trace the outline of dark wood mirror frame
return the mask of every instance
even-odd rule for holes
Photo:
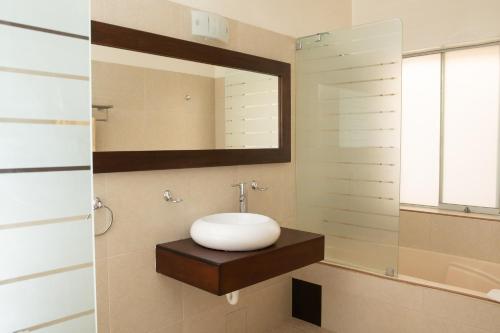
[[[290,162],[291,158],[291,75],[290,64],[265,58],[156,34],[100,22],[91,21],[91,44],[152,54],[209,64],[245,70],[278,76],[279,116],[279,148],[272,149],[183,150],[93,152],[93,173],[101,173],[205,167]]]

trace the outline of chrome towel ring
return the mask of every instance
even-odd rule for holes
[[[113,223],[114,217],[113,211],[107,206],[105,205],[99,197],[95,197],[94,201],[93,202],[93,210],[95,211],[99,209],[104,208],[108,211],[110,215],[110,219],[108,224],[104,231],[103,232],[94,234],[96,236],[100,236],[104,234],[111,228]]]

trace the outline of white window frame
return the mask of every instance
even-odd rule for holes
[[[445,97],[444,89],[445,79],[445,55],[447,52],[500,45],[500,40],[495,41],[459,46],[419,52],[411,52],[403,54],[403,59],[407,58],[425,56],[433,54],[440,54],[440,66],[441,70],[440,85],[440,133],[439,174],[439,199],[438,206],[430,206],[407,203],[399,203],[405,206],[422,207],[422,208],[439,209],[481,214],[498,215],[500,214],[500,144],[498,145],[497,166],[497,188],[499,192],[497,196],[497,204],[498,208],[475,206],[445,203],[443,201],[443,181],[444,133],[444,115],[445,107],[444,103]]]

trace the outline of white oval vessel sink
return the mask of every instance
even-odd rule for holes
[[[190,230],[190,234],[193,240],[198,244],[211,249],[230,251],[248,251],[255,250],[267,247],[275,243],[279,237],[281,230],[277,222],[267,216],[249,213],[223,213],[206,216],[201,218],[193,223]]]

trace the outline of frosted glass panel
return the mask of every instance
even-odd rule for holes
[[[91,214],[92,190],[91,149],[89,71],[89,0],[64,1],[4,0],[0,2],[0,41],[2,48],[0,55],[0,153],[0,332],[91,333],[96,331],[95,306],[94,260],[93,255],[94,235]]]
[[[43,33],[31,30],[8,26],[0,25],[0,42],[3,50],[0,54],[0,66],[9,67],[15,69],[29,70],[71,75],[75,75],[88,77],[89,67],[89,45],[88,40],[67,37],[54,34]]]
[[[57,121],[50,123],[38,123],[37,119],[29,122],[9,123],[2,123],[2,119],[0,119],[0,148],[9,147],[9,149],[1,149],[7,152],[0,156],[0,164],[4,168],[17,168],[44,167],[90,165],[90,155],[87,150],[90,145],[89,126],[88,121],[75,125],[57,124]]]
[[[90,7],[88,0],[50,0],[50,2],[37,0],[2,0],[0,3],[0,19],[24,24],[77,34],[86,36],[89,35],[89,24],[88,20]]]
[[[76,333],[85,333],[94,332],[95,326],[94,314],[90,314],[74,319],[60,323],[47,327],[37,330],[36,333],[69,333],[67,332]]]
[[[3,205],[0,211],[0,226],[22,223],[79,216],[86,216],[90,211],[90,200],[91,194],[89,181],[92,174],[88,171],[66,171],[62,172],[22,173],[0,174],[0,201]]]
[[[486,207],[498,207],[498,151],[500,71],[500,46],[493,46],[445,53],[445,72],[446,76],[444,94],[444,144],[443,167],[443,202],[447,203]]]
[[[385,22],[354,27],[298,40],[297,61],[297,175],[298,224],[300,228],[326,234],[326,258],[336,262],[390,274],[397,272],[399,212],[400,120],[401,96],[401,24],[398,19]]]
[[[1,118],[9,117],[19,119],[71,120],[82,121],[88,120],[87,112],[90,106],[90,100],[88,95],[89,87],[89,80],[69,80],[64,78],[45,76],[40,76],[18,73],[0,72],[0,100],[2,100],[3,105],[1,113]]]
[[[224,144],[222,148],[230,149],[253,148],[278,148],[278,78],[274,76],[253,73],[245,71],[235,70],[227,70],[222,78],[224,86]],[[216,144],[222,146],[222,143]]]
[[[88,311],[94,307],[94,294],[93,271],[92,266],[72,271],[44,276],[34,279],[23,280],[18,282],[0,286],[0,312],[2,316],[0,323],[0,332],[13,332],[24,327],[29,327]]]
[[[433,206],[438,206],[439,202],[440,144],[440,132],[441,102],[440,98],[441,84],[441,54],[431,55],[404,59],[403,64],[402,123],[401,158],[401,202],[406,203]]]
[[[88,263],[93,261],[92,240],[88,235],[92,233],[92,225],[88,219],[77,219],[62,223],[53,223],[33,226],[28,228],[14,228],[5,230],[0,233],[0,242],[2,245],[2,250],[0,253],[0,262],[5,263],[10,262],[9,266],[3,266],[0,272],[0,281],[8,280],[15,278],[77,265]]]

